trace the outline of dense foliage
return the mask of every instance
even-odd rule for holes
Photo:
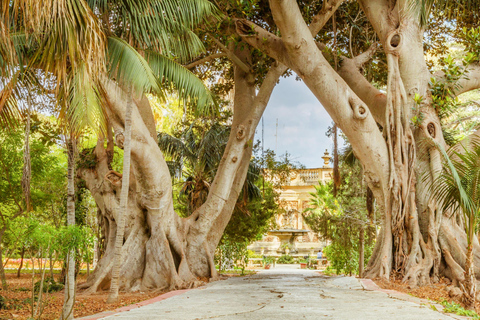
[[[307,224],[324,239],[332,242],[324,249],[324,253],[337,273],[357,273],[359,269],[360,246],[364,246],[364,260],[365,266],[372,252],[375,238],[375,226],[376,220],[375,213],[368,214],[367,205],[367,190],[360,164],[352,156],[348,147],[340,159],[339,169],[341,178],[341,182],[336,198],[333,194],[333,184],[322,184],[315,187],[316,191],[311,194],[310,207],[304,211],[304,218]]]

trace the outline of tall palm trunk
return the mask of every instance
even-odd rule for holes
[[[110,286],[110,292],[106,303],[114,303],[118,300],[119,280],[121,265],[122,248],[124,240],[125,226],[125,218],[128,201],[129,181],[130,176],[131,144],[131,119],[133,100],[131,96],[133,91],[129,90],[128,95],[128,101],[125,113],[124,140],[123,146],[124,148],[123,169],[122,186],[120,198],[120,209],[117,217],[117,231],[115,240],[114,257],[111,285]]]
[[[67,270],[65,284],[65,297],[61,320],[73,319],[73,310],[75,295],[75,251],[71,250],[68,254],[66,259],[67,265]],[[74,179],[75,152],[76,148],[75,141],[72,137],[67,141],[68,165],[68,173],[67,196],[67,225],[71,226],[75,225],[75,202]]]
[[[365,234],[365,230],[363,225],[361,225],[359,235],[359,267],[358,274],[360,278],[362,278],[364,273],[364,250]]]
[[[6,278],[3,261],[3,254],[1,246],[0,247],[0,273],[2,285],[3,290],[5,290],[8,288],[8,284],[7,283]],[[3,232],[2,233],[3,235]]]
[[[17,271],[17,278],[20,278],[21,272],[21,268],[22,270],[23,265],[25,250],[25,246],[23,246],[22,249],[21,254],[21,258],[19,267]]]
[[[341,183],[339,170],[339,166],[338,145],[338,134],[337,125],[335,124],[334,123],[333,130],[334,149],[333,156],[334,161],[333,174],[333,194],[335,198],[337,195],[338,189]]]
[[[30,190],[31,182],[31,161],[29,143],[31,124],[30,110],[31,106],[31,99],[29,96],[28,101],[28,105],[26,123],[25,131],[24,150],[24,162],[22,180],[22,187],[24,195],[25,203],[25,209],[28,213],[31,209],[31,194]]]
[[[464,296],[464,301],[465,305],[468,309],[475,310],[476,294],[476,283],[474,267],[473,254],[473,240],[475,227],[475,223],[473,221],[469,221],[468,232],[468,240],[466,256],[465,267],[465,273]],[[474,220],[472,217],[470,220]]]

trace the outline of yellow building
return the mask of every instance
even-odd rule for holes
[[[258,241],[249,246],[249,249],[261,254],[277,255],[285,253],[284,244],[288,242],[290,236],[290,249],[293,249],[292,253],[298,255],[305,255],[317,251],[327,245],[317,238],[316,234],[309,229],[303,219],[302,212],[309,206],[310,198],[310,193],[315,191],[315,186],[321,183],[325,183],[331,180],[333,175],[333,170],[329,163],[331,158],[326,150],[323,157],[324,161],[323,167],[318,168],[302,169],[292,170],[288,181],[285,185],[281,186],[280,195],[280,201],[282,210],[276,216],[276,222],[279,227],[278,230],[273,230],[263,237],[262,241]]]

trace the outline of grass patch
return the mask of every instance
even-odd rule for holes
[[[464,308],[460,305],[454,302],[449,302],[445,300],[440,303],[444,306],[444,308],[443,312],[448,313],[453,313],[462,316],[467,316],[472,318],[473,319],[480,319],[480,317],[476,312],[472,310],[468,310]]]
[[[226,275],[242,275],[242,270],[224,270],[218,273]],[[243,275],[248,275],[255,274],[256,272],[252,270],[244,270]]]

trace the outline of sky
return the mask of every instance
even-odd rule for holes
[[[327,148],[332,155],[333,141],[325,135],[329,126],[332,124],[332,120],[320,103],[302,81],[297,81],[295,75],[286,78],[281,78],[280,82],[275,88],[265,111],[263,119],[264,123],[264,148],[275,150],[277,155],[283,155],[286,151],[291,155],[291,159],[298,162],[308,168],[323,167],[323,160],[321,158]],[[261,140],[262,126],[261,120],[256,131],[256,139]],[[276,130],[276,122],[278,118],[278,135],[277,139],[275,138]]]

